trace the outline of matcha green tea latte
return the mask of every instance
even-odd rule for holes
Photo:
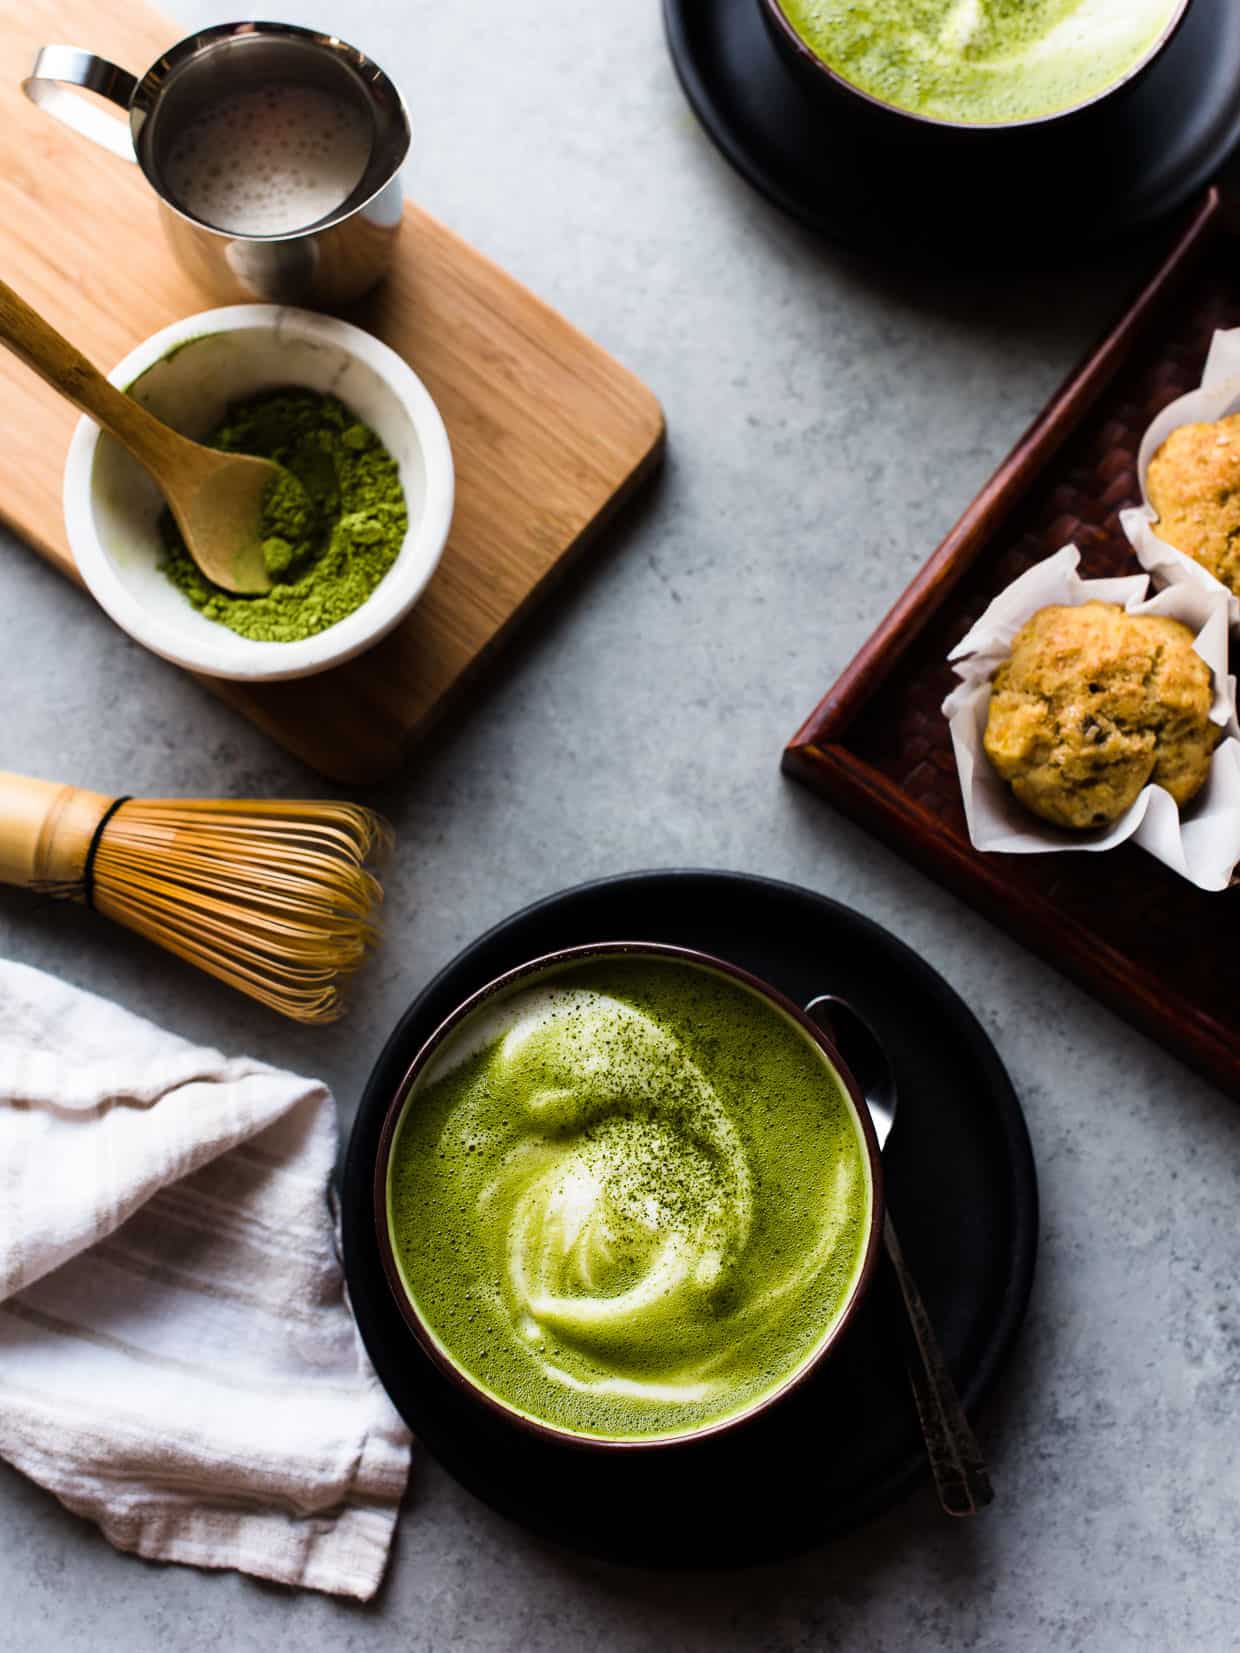
[[[495,1401],[553,1429],[609,1440],[647,1440],[687,1433],[747,1411],[786,1383],[819,1350],[851,1300],[862,1273],[874,1217],[870,1161],[854,1108],[821,1051],[790,1017],[730,977],[679,960],[641,955],[590,957],[539,976],[484,1004],[453,1031],[416,1077],[393,1141],[387,1179],[389,1233],[400,1280],[439,1353]]]
[[[881,101],[921,115],[952,122],[998,124],[1042,118],[1092,100],[1123,79],[1144,60],[1178,13],[1178,0],[776,0],[794,29],[812,51],[847,81]]]
[[[398,467],[376,434],[335,397],[303,388],[263,392],[229,408],[222,422],[204,440],[211,447],[273,459],[293,474],[301,488],[273,486],[263,504],[263,558],[274,583],[269,593],[254,597],[232,596],[209,581],[191,560],[170,513],[161,520],[166,553],[163,571],[203,615],[254,641],[290,642],[305,639],[339,622],[365,602],[397,559],[408,528],[408,515]]]

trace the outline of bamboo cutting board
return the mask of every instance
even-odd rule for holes
[[[418,606],[400,628],[367,654],[320,677],[249,687],[209,680],[206,685],[309,765],[338,782],[367,783],[385,777],[615,509],[656,465],[663,446],[663,419],[656,399],[635,377],[533,295],[423,211],[409,205],[395,269],[377,293],[348,313],[401,354],[426,383],[446,422],[458,474],[454,526],[440,566]],[[153,196],[137,167],[110,156],[30,104],[19,87],[40,44],[65,41],[93,50],[139,75],[181,31],[136,0],[0,0],[0,275],[107,371],[144,337],[212,303],[180,272],[164,245]],[[76,573],[63,530],[60,475],[76,413],[9,353],[0,351],[0,393],[8,459],[0,475],[0,516],[67,575]]]

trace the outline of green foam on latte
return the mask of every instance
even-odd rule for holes
[[[389,1177],[389,1220],[399,1271],[422,1320],[448,1358],[495,1398],[535,1419],[572,1432],[621,1439],[681,1433],[741,1413],[786,1381],[816,1350],[852,1295],[864,1255],[872,1202],[868,1162],[852,1108],[818,1050],[789,1019],[730,979],[688,965],[641,958],[588,961],[546,977],[468,1018],[418,1077],[394,1141]]]
[[[777,0],[791,25],[813,51],[847,80],[882,101],[936,119],[978,124],[1013,122],[1046,116],[1091,100],[1122,79],[1143,60],[1170,22],[1178,0]]]

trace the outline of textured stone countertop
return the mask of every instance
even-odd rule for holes
[[[1210,1650],[1237,1646],[1240,1534],[1240,1220],[1240,1109],[778,771],[781,747],[1127,291],[1144,253],[1023,279],[920,279],[851,264],[785,220],[734,178],[693,122],[666,56],[656,0],[594,8],[577,0],[303,1],[276,14],[337,30],[372,52],[407,89],[415,126],[410,192],[636,369],[664,400],[671,438],[665,477],[444,736],[377,797],[401,835],[389,886],[389,941],[353,1017],[326,1032],[302,1033],[81,914],[0,891],[0,951],[103,993],[192,1037],[326,1077],[347,1124],[376,1049],[415,990],[469,938],[527,901],[581,879],[646,866],[699,864],[769,873],[833,895],[895,930],[965,995],[998,1047],[1025,1106],[1040,1171],[1044,1225],[1027,1329],[980,1427],[1000,1499],[974,1526],[947,1523],[926,1487],[863,1532],[786,1564],[723,1576],[642,1574],[581,1562],[534,1539],[477,1503],[425,1456],[418,1461],[387,1584],[369,1609],[123,1556],[32,1484],[0,1465],[0,1649],[44,1653],[129,1649],[618,1650],[635,1653],[861,1648],[907,1653],[969,1649]],[[75,590],[7,536],[0,550],[0,621],[6,690],[3,766],[137,794],[302,793],[314,778],[191,681],[131,643]],[[187,26],[228,19],[220,0],[175,0]]]

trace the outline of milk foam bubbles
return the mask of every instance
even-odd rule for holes
[[[344,203],[364,176],[371,149],[370,123],[359,110],[317,87],[278,84],[237,92],[213,104],[186,127],[169,152],[166,170],[167,191],[185,213],[212,227],[241,235],[261,236],[293,233],[312,225]]]

